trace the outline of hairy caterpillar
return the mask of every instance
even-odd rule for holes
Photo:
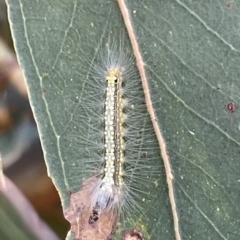
[[[76,147],[77,151],[82,157],[81,163],[76,161],[74,167],[78,168],[83,181],[82,189],[73,195],[71,214],[69,208],[66,217],[75,227],[72,231],[81,239],[90,239],[98,234],[101,228],[102,235],[95,239],[106,239],[114,234],[118,218],[120,218],[118,229],[137,226],[140,230],[144,224],[148,224],[149,220],[146,213],[152,208],[151,204],[156,198],[159,188],[160,163],[156,159],[160,157],[156,153],[158,146],[146,108],[141,83],[135,65],[134,58],[128,53],[129,48],[122,45],[117,46],[116,42],[108,43],[103,50],[98,53],[94,61],[90,62],[86,80],[81,86],[82,90],[79,96],[78,114],[79,120],[75,118],[74,124],[79,127],[84,119],[85,125],[81,127],[81,133],[73,135],[74,140],[71,147]]]

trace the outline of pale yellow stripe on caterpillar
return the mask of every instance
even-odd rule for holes
[[[110,134],[112,143],[112,148],[106,149],[105,158],[109,153],[107,152],[113,153],[113,156],[108,157],[107,156],[108,160],[105,165],[105,175],[103,180],[109,176],[106,174],[109,172],[112,174],[108,177],[113,178],[110,181],[116,186],[120,188],[122,183],[122,170],[124,145],[124,141],[123,137],[124,133],[123,126],[124,121],[123,112],[124,105],[123,104],[123,97],[122,84],[123,80],[121,71],[118,69],[110,69],[107,74],[107,91],[106,106],[111,106],[111,111],[107,111],[105,108],[105,120],[112,119],[108,125],[105,121],[105,133],[108,132],[107,136],[105,136],[105,144],[108,140],[108,136]],[[108,99],[108,91],[112,93],[111,98],[112,99]],[[116,188],[114,191],[116,192]]]
[[[104,155],[105,163],[103,176],[100,194],[99,197],[97,197],[95,209],[98,208],[98,212],[102,210],[106,207],[115,208],[114,204],[119,201],[119,197],[121,196],[121,189],[123,182],[122,176],[123,170],[124,146],[124,140],[123,138],[124,134],[123,125],[124,121],[123,112],[124,105],[123,102],[122,77],[122,73],[118,68],[114,68],[107,71],[106,84],[106,94],[104,116],[104,140],[105,146]]]

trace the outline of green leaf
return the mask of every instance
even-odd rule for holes
[[[239,156],[240,135],[239,108],[239,81],[240,49],[238,19],[240,10],[238,0],[233,2],[179,1],[155,1],[128,1],[128,6],[141,51],[143,55],[155,110],[166,144],[173,171],[176,202],[182,239],[240,239],[240,211],[238,205],[240,199]],[[24,0],[8,0],[9,14],[14,41],[19,61],[24,70],[32,108],[38,125],[48,170],[60,194],[64,209],[69,205],[69,191],[79,191],[82,180],[81,169],[88,153],[83,151],[83,146],[78,145],[81,132],[88,126],[86,119],[94,118],[94,114],[81,119],[81,97],[93,93],[84,91],[85,80],[91,80],[89,67],[98,51],[113,30],[114,34],[124,26],[116,1],[72,1],[54,0],[49,2]],[[151,202],[146,209],[146,218],[141,217],[135,222],[139,228],[139,219],[141,230],[148,233],[146,237],[150,239],[174,239],[173,221],[168,198],[164,171],[157,179],[157,187],[151,190]],[[155,165],[163,166],[161,160],[158,156],[156,139],[152,137],[149,144],[153,146],[152,157]],[[234,112],[229,111],[228,105],[232,101],[236,107]],[[149,118],[146,125],[149,130],[148,135],[152,131]]]
[[[29,240],[40,240],[47,239],[58,240],[58,237],[40,220],[35,211],[31,205],[14,184],[8,178],[1,174],[0,187],[0,233],[1,239],[10,240],[14,239]]]
[[[21,217],[17,214],[16,210],[12,207],[8,200],[1,193],[0,196],[0,224],[0,234],[2,239],[10,240],[15,239],[29,240],[33,240],[38,239],[34,235],[22,221]]]

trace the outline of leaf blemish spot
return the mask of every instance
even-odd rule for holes
[[[129,230],[124,230],[122,234],[122,240],[144,240],[142,233],[138,230],[136,229],[133,229]]]
[[[227,105],[227,109],[231,112],[233,112],[231,113],[235,112],[236,108],[236,106],[234,102],[229,102]]]
[[[226,7],[229,8],[230,8],[232,4],[229,0],[227,3],[226,1]]]

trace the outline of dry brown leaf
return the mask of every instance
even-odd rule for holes
[[[71,223],[71,232],[75,235],[74,240],[108,240],[112,239],[114,233],[118,216],[109,209],[104,209],[99,215],[91,206],[90,195],[89,191],[89,187],[97,181],[98,181],[98,176],[94,175],[96,176],[91,177],[83,182],[81,190],[75,193],[71,194],[69,207],[64,211],[64,215],[67,220]]]

